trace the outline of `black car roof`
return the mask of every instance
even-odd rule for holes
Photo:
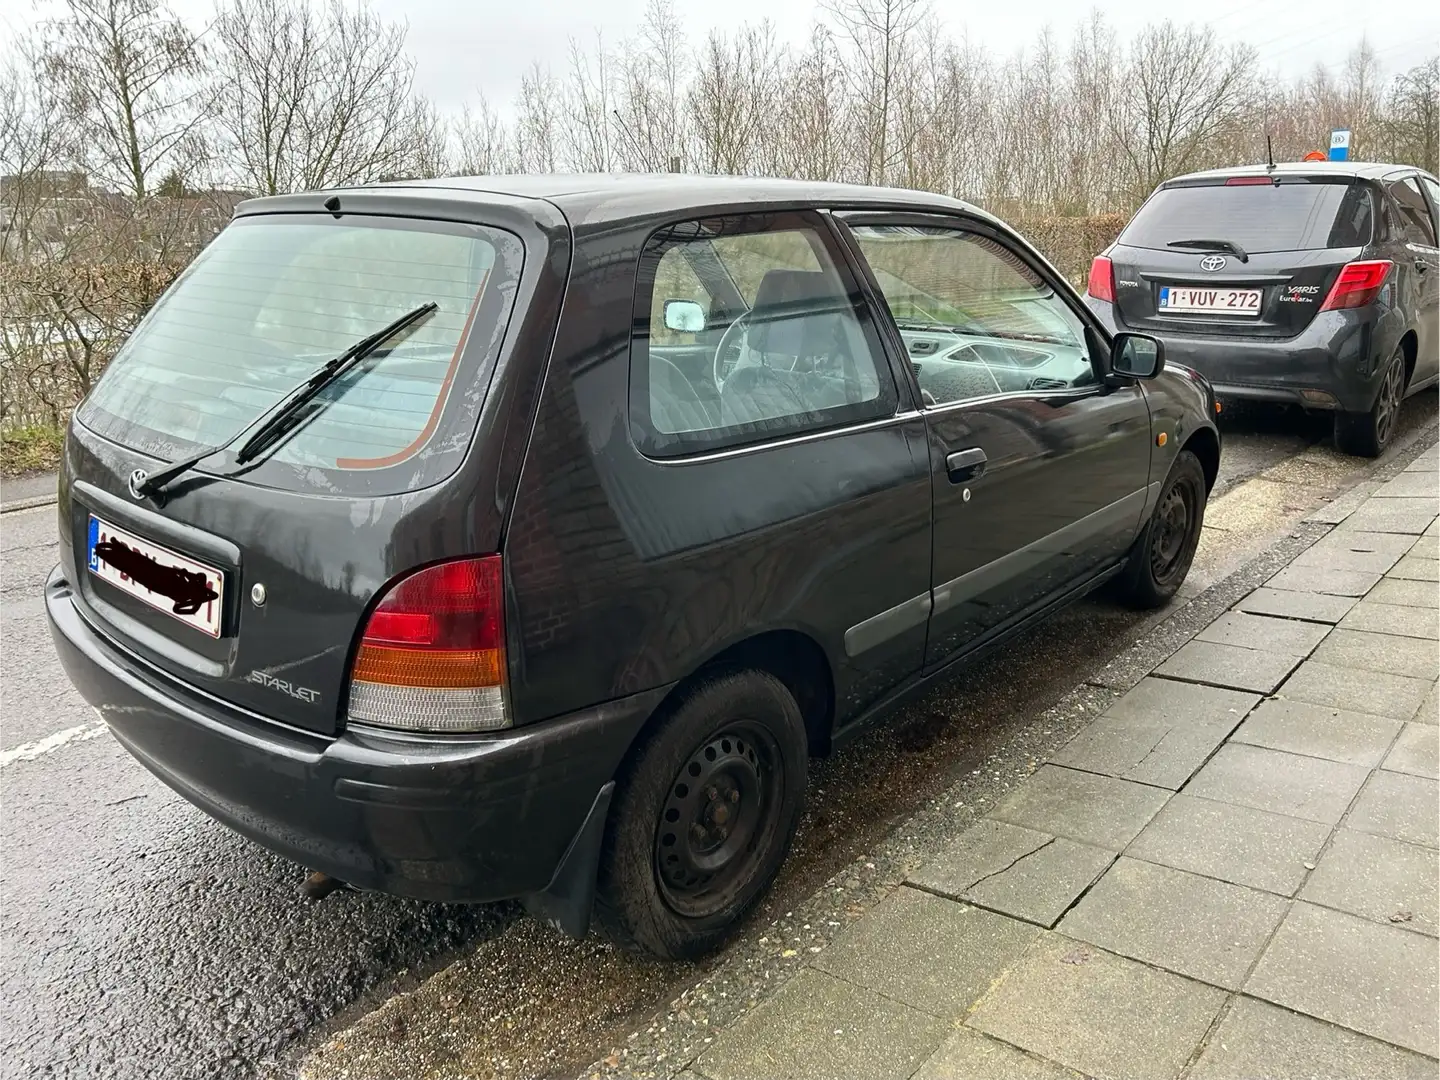
[[[241,214],[299,210],[304,202],[314,204],[303,208],[319,210],[325,198],[353,195],[411,197],[478,205],[497,197],[545,200],[558,208],[575,225],[615,223],[689,211],[703,212],[721,208],[804,206],[859,208],[892,208],[922,212],[961,212],[994,221],[994,217],[963,201],[924,191],[798,180],[685,174],[621,174],[500,175],[397,181],[298,195],[287,195],[248,200],[236,209]]]
[[[1344,177],[1380,180],[1393,175],[1420,172],[1414,167],[1391,164],[1351,161],[1326,161],[1314,162],[1282,162],[1272,167],[1263,163],[1200,171],[1171,178],[1159,186],[1164,187],[1200,180],[1259,175]]]

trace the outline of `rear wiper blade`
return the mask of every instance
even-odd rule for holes
[[[1187,239],[1168,242],[1166,246],[1176,248],[1189,248],[1203,250],[1214,250],[1229,251],[1236,255],[1242,263],[1248,262],[1248,255],[1238,244],[1228,240],[1203,238],[1201,239]]]
[[[244,464],[275,443],[290,421],[306,404],[388,340],[438,309],[438,305],[432,301],[412,309],[375,332],[358,341],[315,371],[312,375],[224,443],[208,448],[149,473],[139,469],[131,478],[130,491],[138,498],[154,493],[201,461],[228,448],[244,436],[250,434],[237,455],[237,464]]]
[[[276,441],[299,410],[385,342],[438,309],[438,305],[432,301],[413,309],[352,346],[343,353],[325,364],[287,398],[285,403],[252,425],[256,430],[237,452],[236,464],[243,464],[256,457]]]

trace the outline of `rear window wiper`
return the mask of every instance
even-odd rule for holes
[[[319,368],[303,383],[290,392],[224,443],[208,448],[149,473],[139,469],[131,478],[130,489],[138,498],[157,492],[172,480],[205,459],[226,449],[249,433],[248,438],[237,453],[236,463],[243,464],[256,457],[278,441],[290,422],[306,404],[388,340],[438,309],[438,305],[432,301],[412,309],[375,332],[361,339]]]
[[[1238,257],[1242,263],[1248,262],[1248,255],[1237,243],[1222,239],[1186,239],[1167,242],[1167,247],[1219,251],[1229,251]]]

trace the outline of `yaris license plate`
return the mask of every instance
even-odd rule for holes
[[[1164,312],[1213,313],[1255,317],[1259,316],[1262,291],[1258,289],[1197,288],[1161,286],[1159,298],[1159,311]]]
[[[191,627],[214,638],[220,638],[224,576],[222,572],[119,529],[92,515],[88,522],[87,565],[92,574]]]

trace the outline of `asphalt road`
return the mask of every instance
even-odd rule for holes
[[[555,944],[521,920],[514,906],[446,907],[345,892],[313,905],[297,895],[302,871],[228,832],[163,787],[113,741],[61,674],[44,622],[39,588],[56,559],[54,508],[44,507],[0,516],[0,896],[0,1077],[238,1077],[287,1071],[318,1031],[359,1013],[458,955],[493,946],[494,1023],[487,1023],[496,1075],[534,1076],[589,1059],[604,1027],[661,1003],[688,972],[620,961],[593,947],[575,963],[598,965],[607,986],[576,994],[576,968],[555,961]],[[1058,697],[1088,664],[1100,664],[1144,627],[1139,617],[1095,601],[1081,604],[963,681],[918,703],[887,736],[869,737],[816,771],[806,823],[772,906],[805,894],[958,770],[974,771],[1037,704]],[[1313,454],[1326,429],[1264,414],[1228,422],[1219,497],[1297,455]],[[1434,396],[1406,404],[1402,432],[1434,424]],[[1352,478],[1366,467],[1354,461],[1337,465]],[[1209,566],[1224,564],[1224,551],[1209,552]],[[542,1054],[532,1049],[541,1034],[549,1040]],[[1211,546],[1243,542],[1220,534]]]

